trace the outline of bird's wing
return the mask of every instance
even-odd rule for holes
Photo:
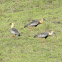
[[[33,22],[29,23],[30,26],[34,26],[39,24],[39,21],[31,21]]]
[[[43,38],[49,35],[47,34],[49,33],[44,32],[46,33],[42,33],[34,36],[35,37],[43,37]]]
[[[41,33],[41,37],[45,37],[49,35],[48,34],[46,31],[45,33]]]
[[[28,26],[34,26],[39,24],[39,21],[33,21],[28,24],[24,26],[24,28]]]
[[[15,34],[19,34],[18,30],[14,28],[12,28],[11,31]]]

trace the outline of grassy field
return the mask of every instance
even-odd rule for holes
[[[0,0],[0,62],[62,62],[62,0]],[[43,19],[41,18],[45,18],[47,21],[42,24],[41,23],[38,27],[37,25],[37,31],[35,31],[34,27],[32,33],[30,30],[31,27],[24,28],[24,24],[25,25],[35,19]],[[53,35],[52,36],[47,38],[46,41],[47,39],[47,44],[45,43],[45,39],[42,39],[42,43],[40,43],[40,39],[42,38],[34,38],[34,34],[35,35],[42,32],[51,31],[49,30],[53,30],[56,34],[56,35],[57,36]],[[18,37],[12,39],[12,35],[10,31],[11,29],[9,24],[12,22],[14,22],[15,26],[15,28],[17,28],[21,35],[20,37],[16,36]],[[53,23],[54,21],[59,22],[57,21],[61,22],[59,24],[57,23]]]

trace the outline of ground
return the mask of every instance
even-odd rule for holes
[[[62,62],[62,0],[0,0],[0,62]],[[39,20],[43,18],[44,18],[48,21],[45,21],[42,25],[41,23],[38,27],[37,25],[37,31],[35,31],[34,27],[32,33],[30,30],[31,27],[24,28],[24,24],[25,25],[35,19]],[[42,39],[42,43],[40,43],[40,39],[42,38],[34,38],[34,34],[35,35],[42,32],[50,32],[48,31],[53,30],[56,34],[57,35],[53,35],[47,38],[46,40],[47,44],[45,43],[45,39]],[[19,31],[21,35],[20,37],[18,36],[17,35],[15,39],[15,36],[12,40],[12,35],[10,31],[11,29],[9,24],[12,22],[14,22],[16,30],[17,28],[18,30]],[[52,23],[54,22],[61,22],[59,23]]]

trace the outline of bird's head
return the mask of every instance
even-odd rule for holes
[[[47,20],[44,18],[40,20],[39,23],[41,24],[45,21]]]
[[[48,34],[50,35],[55,34],[56,35],[54,31],[50,31],[52,32]]]
[[[53,31],[50,32],[53,34],[55,34],[55,32]]]
[[[10,24],[12,29],[14,27],[14,23],[12,22]]]
[[[14,24],[15,23],[11,22],[10,25]]]

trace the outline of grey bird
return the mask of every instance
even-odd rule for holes
[[[20,34],[16,28],[12,28],[14,27],[14,23],[12,23],[14,22],[10,23],[11,27],[12,39],[13,37],[13,33],[16,37],[16,35],[20,36]]]
[[[42,38],[45,38],[45,43],[46,41],[46,39],[47,37],[53,35],[51,34],[55,34],[54,31],[51,31],[51,33],[47,32],[44,32],[34,36],[35,37],[41,37],[41,41],[39,42],[42,42]]]
[[[31,26],[31,32],[34,25],[36,31],[36,28],[38,25],[43,23],[45,19],[44,18],[40,20],[34,20],[26,25],[25,24],[24,28],[30,26]]]

